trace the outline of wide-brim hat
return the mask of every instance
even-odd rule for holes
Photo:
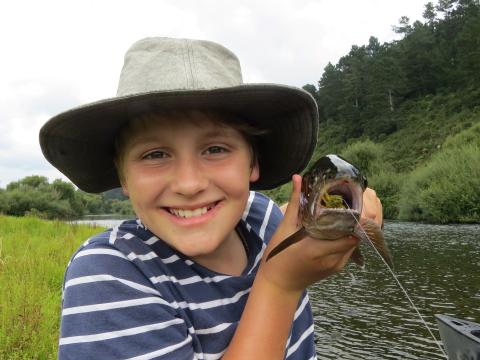
[[[59,114],[50,119],[40,130],[40,144],[44,155],[49,162],[64,174],[79,188],[87,192],[97,193],[121,186],[114,163],[115,149],[114,144],[117,134],[126,123],[142,114],[164,110],[187,109],[212,110],[237,114],[239,119],[266,131],[257,145],[260,173],[260,179],[251,185],[251,189],[270,189],[288,182],[294,173],[300,173],[306,166],[315,148],[318,125],[318,112],[316,102],[309,93],[296,87],[274,84],[243,84],[239,60],[231,51],[216,43],[200,40],[161,38],[146,38],[135,43],[126,54],[116,97],[84,105]]]

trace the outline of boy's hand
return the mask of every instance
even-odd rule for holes
[[[383,222],[383,208],[380,200],[377,196],[375,191],[370,188],[366,188],[363,194],[363,206],[361,216],[362,218],[366,218],[375,221],[378,225],[382,226]]]
[[[358,243],[359,240],[354,237],[350,236],[334,240],[322,240],[306,237],[266,262],[265,261],[266,255],[277,245],[300,228],[298,216],[301,185],[301,178],[298,174],[292,177],[293,188],[290,200],[283,219],[272,238],[267,248],[258,274],[273,285],[289,292],[301,292],[308,286],[339,271],[344,267]]]

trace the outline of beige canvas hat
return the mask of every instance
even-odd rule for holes
[[[251,185],[252,189],[271,189],[289,181],[292,174],[301,172],[307,164],[315,148],[318,125],[318,112],[316,102],[309,93],[296,87],[274,84],[243,84],[239,60],[231,51],[214,42],[198,40],[155,37],[137,41],[126,53],[116,97],[84,105],[59,114],[50,119],[40,130],[40,145],[47,160],[69,178],[73,183],[86,192],[98,193],[120,186],[113,159],[115,137],[127,121],[143,113],[171,109],[203,109],[225,111],[236,114],[250,124],[267,130],[267,134],[263,135],[258,147],[260,179]]]

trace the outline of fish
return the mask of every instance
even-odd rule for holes
[[[273,248],[268,255],[266,262],[290,246],[298,242],[307,236],[318,239],[327,240],[333,240],[350,235],[354,236],[373,245],[388,266],[393,270],[393,260],[384,238],[383,231],[383,224],[379,225],[371,219],[361,218],[361,214],[363,203],[363,194],[368,185],[368,180],[357,167],[339,155],[329,154],[318,159],[304,175],[302,180],[300,202],[300,210],[301,228]],[[351,256],[351,260],[359,266],[364,268],[364,259],[358,245]]]

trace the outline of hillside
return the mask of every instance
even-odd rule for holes
[[[316,86],[308,84],[303,87],[317,99],[320,113],[319,136],[314,159],[328,153],[339,153],[359,166],[369,175],[369,181],[382,199],[386,218],[440,223],[463,222],[480,222],[480,194],[476,191],[480,186],[480,44],[480,3],[476,0],[442,0],[436,5],[429,3],[425,4],[424,22],[409,23],[409,18],[402,17],[398,26],[393,29],[404,37],[396,42],[380,44],[375,37],[371,37],[368,44],[363,46],[354,45],[349,53],[340,59],[337,64],[328,64]],[[287,201],[288,186],[267,192],[279,202]]]

